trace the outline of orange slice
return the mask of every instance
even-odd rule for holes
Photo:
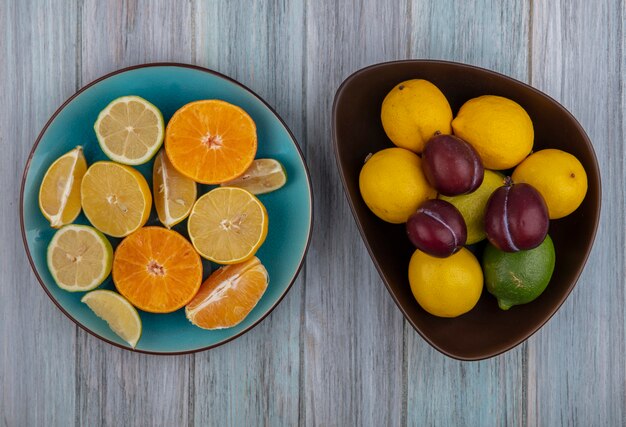
[[[258,258],[253,257],[246,262],[222,267],[211,274],[203,284],[197,294],[185,308],[186,315],[190,322],[199,327],[206,329],[216,329],[229,328],[235,326],[245,319],[261,298],[267,288],[269,280],[267,271]]]
[[[182,307],[190,301],[198,291],[202,281],[202,264],[199,256],[188,241],[177,232],[160,227],[144,227],[124,239],[116,249],[113,262],[113,281],[118,291],[136,307],[147,312],[160,313],[169,313]]]
[[[233,179],[243,174],[253,162],[257,149],[256,125],[250,116],[241,108],[221,100],[204,100],[190,103],[182,107],[173,116],[166,127],[165,146],[168,157],[175,169],[195,181],[206,184],[219,184]]]
[[[193,207],[188,220],[188,232],[192,243],[200,255],[207,259],[220,264],[233,264],[242,262],[252,257],[265,240],[268,230],[268,217],[266,209],[259,199],[247,191],[239,188],[231,187],[218,187],[199,198]]]

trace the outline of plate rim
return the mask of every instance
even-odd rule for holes
[[[525,82],[493,70],[470,64],[454,61],[435,59],[402,59],[371,64],[358,69],[347,76],[336,89],[332,105],[331,133],[335,162],[341,181],[343,190],[361,238],[376,269],[384,285],[395,304],[402,314],[404,318],[418,334],[422,338],[432,347],[440,353],[453,359],[461,361],[479,361],[493,358],[509,351],[519,346],[544,327],[547,322],[559,311],[575,287],[587,263],[596,239],[602,210],[602,181],[600,169],[596,154],[591,140],[577,118],[563,105],[549,95]],[[576,272],[575,278],[554,309],[535,329],[531,331],[515,344],[501,347],[496,352],[484,353],[474,356],[465,356],[449,352],[435,343],[417,327],[398,300],[391,286],[387,281],[367,239],[363,228],[358,218],[356,208],[347,190],[347,179],[341,166],[338,140],[337,135],[337,107],[345,89],[349,83],[359,76],[374,69],[403,64],[434,64],[432,63],[459,67],[479,71],[495,77],[504,79],[511,83],[520,85],[546,98],[572,119],[575,126],[581,134],[586,145],[590,151],[593,162],[597,171],[598,203],[596,210],[596,216],[590,240],[590,244],[579,267]]]
[[[242,83],[226,75],[211,69],[193,64],[174,62],[152,62],[148,63],[137,64],[112,71],[86,84],[64,101],[49,118],[38,135],[27,158],[22,175],[19,200],[19,207],[20,225],[22,240],[30,266],[37,280],[49,298],[61,312],[75,324],[88,333],[96,338],[121,349],[136,353],[164,356],[173,356],[198,353],[216,348],[236,339],[250,331],[262,322],[280,303],[291,289],[303,267],[311,242],[314,223],[314,196],[312,183],[309,170],[302,150],[294,134],[274,108],[254,91]],[[211,345],[189,350],[168,352],[138,349],[123,345],[101,336],[73,317],[50,292],[41,277],[33,261],[26,234],[24,219],[24,195],[26,180],[34,154],[41,140],[49,127],[57,117],[72,101],[89,88],[111,77],[138,69],[149,68],[153,67],[176,67],[197,70],[215,76],[242,88],[259,101],[270,111],[288,133],[303,166],[308,190],[308,197],[310,202],[309,217],[310,218],[306,243],[296,270],[287,287],[272,305],[253,323],[238,333],[232,336]]]

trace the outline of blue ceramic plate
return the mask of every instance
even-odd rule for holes
[[[80,302],[83,292],[72,293],[61,290],[52,279],[46,264],[46,249],[54,232],[38,208],[38,192],[41,181],[47,169],[55,159],[78,145],[82,145],[88,164],[107,159],[99,146],[93,129],[98,113],[113,99],[126,95],[138,95],[150,101],[162,111],[166,123],[176,110],[192,101],[204,99],[221,99],[244,108],[257,124],[258,146],[257,158],[266,157],[277,159],[284,165],[288,178],[287,184],[279,190],[259,197],[266,207],[269,215],[269,229],[267,238],[257,255],[266,267],[270,278],[269,286],[259,303],[242,323],[233,328],[209,331],[195,327],[185,318],[184,309],[168,314],[153,314],[140,311],[144,331],[135,351],[147,353],[172,354],[200,351],[217,346],[235,338],[254,327],[276,307],[292,285],[303,263],[310,239],[312,226],[312,197],[310,180],[304,159],[295,139],[285,124],[267,103],[246,87],[227,77],[203,68],[180,64],[148,64],[118,71],[101,78],[83,88],[60,107],[45,126],[34,145],[25,168],[21,192],[21,225],[26,251],[35,274],[45,291],[59,308],[71,319],[88,332],[109,343],[129,349],[128,345],[111,331],[106,323],[100,319],[84,304]],[[151,184],[152,178],[152,161],[137,168]],[[204,261],[204,278],[218,266]],[[110,276],[99,289],[115,289]],[[147,225],[159,225],[154,208]],[[174,228],[186,236],[186,220]],[[76,223],[89,224],[82,213]],[[199,195],[207,191],[210,186],[199,186]],[[109,238],[115,248],[121,239]]]

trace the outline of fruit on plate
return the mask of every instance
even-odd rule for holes
[[[177,310],[187,304],[197,292],[202,281],[202,268],[201,259],[187,239],[175,231],[160,227],[151,226],[142,228],[124,239],[116,248],[113,264],[113,280],[118,292],[128,299],[135,307],[148,312],[157,313],[167,313]]]
[[[235,326],[245,319],[259,301],[267,288],[269,280],[268,272],[257,257],[253,257],[242,263],[225,266],[218,269],[207,278],[194,298],[185,308],[186,316],[192,324],[205,329],[221,329]]]
[[[473,147],[461,139],[451,135],[436,135],[426,143],[422,156],[424,173],[429,183],[441,194],[447,196],[452,196],[469,193],[475,191],[483,181],[484,169],[480,157]]]
[[[505,185],[494,191],[487,204],[485,215],[485,231],[490,242],[499,249],[508,252],[513,252],[535,248],[543,242],[548,231],[549,224],[548,211],[542,195],[530,185],[523,183],[514,185],[508,177]]]
[[[497,170],[509,169],[520,163],[532,150],[534,138],[533,124],[527,112],[517,103],[504,97],[489,95],[485,95],[467,101],[460,109],[452,124],[454,134],[472,145],[479,154],[485,168]]]
[[[87,169],[87,165],[81,145],[63,155],[53,162],[45,174],[40,187],[38,199],[40,209],[45,218],[50,222],[51,227],[58,228],[66,224],[72,223],[78,216],[81,210],[80,195],[80,188],[82,179]]]
[[[187,104],[178,110],[169,121],[166,129],[165,144],[167,155],[173,166],[181,173],[197,182],[208,184],[219,184],[236,178],[243,174],[253,162],[257,149],[257,139],[256,126],[253,120],[242,108],[221,100],[203,100]]]
[[[102,150],[110,159],[123,164],[132,165],[139,165],[145,163],[151,159],[162,145],[164,136],[164,122],[162,114],[157,107],[148,101],[138,96],[126,96],[115,99],[111,102],[100,112],[94,125],[94,129],[99,143]]]
[[[436,198],[437,193],[426,180],[422,168],[422,161],[419,156],[408,150],[401,148],[388,148],[377,152],[367,159],[360,173],[359,180],[359,186],[362,198],[371,211],[377,216],[385,221],[392,223],[405,223],[410,215],[414,213],[423,201]]]
[[[84,295],[81,301],[87,305],[96,315],[106,321],[112,331],[129,344],[134,349],[142,334],[142,322],[136,309],[122,296],[112,291],[106,290],[95,290]]]
[[[244,189],[255,195],[265,194],[276,190],[284,186],[287,180],[285,169],[276,159],[256,159],[248,169],[239,177],[233,180],[221,184],[221,186],[239,187]]]
[[[556,149],[545,149],[536,152],[527,157],[514,171],[512,177],[514,182],[528,183],[537,189],[544,199],[547,205],[550,219],[556,219],[564,217],[570,214],[578,208],[584,199],[587,191],[587,176],[584,168],[576,157],[564,151]]]
[[[389,138],[396,146],[416,152],[421,153],[427,141],[436,133],[451,134],[452,110],[444,94],[431,82],[421,79],[413,79],[399,83],[388,93],[383,101],[381,111],[381,119],[384,130]]]
[[[467,231],[465,223],[459,211],[451,204],[442,200],[433,199],[423,202],[419,207],[416,212],[409,217],[406,226],[407,233],[410,241],[420,250],[432,256],[439,257],[447,257],[457,252],[462,248],[466,241]]]
[[[72,292],[92,290],[100,285],[108,276],[111,270],[113,251],[111,244],[103,234],[90,226],[70,224],[64,226],[55,233],[48,246],[47,253],[47,260],[48,268],[54,280],[61,289]]]
[[[162,149],[156,156],[153,167],[153,178],[154,202],[160,222],[168,228],[170,228],[183,220],[188,216],[197,197],[197,186],[195,182],[189,178],[179,173],[171,164],[164,151]]]
[[[205,194],[196,201],[188,220],[188,234],[193,245],[201,256],[211,261],[221,264],[234,264],[243,262],[253,257],[265,240],[268,232],[268,215],[265,207],[259,199],[244,189],[233,187],[218,187]]]
[[[459,316],[471,310],[479,300],[483,286],[483,274],[480,264],[472,253],[467,248],[463,248],[458,252],[446,258],[433,257],[417,249],[410,260],[408,273],[411,290],[415,298],[421,307],[432,315],[451,318]]]
[[[81,186],[81,202],[83,210],[92,225],[104,233],[114,237],[124,237],[135,231],[144,225],[148,219],[151,210],[152,198],[150,189],[144,177],[132,167],[108,161],[100,161],[90,166],[83,178]]]
[[[525,304],[534,300],[541,295],[548,285],[554,270],[555,262],[555,252],[553,242],[548,234],[544,241],[534,249],[512,253],[502,251],[492,245],[487,246],[483,255],[483,266],[487,290],[497,298],[499,307],[503,310],[507,310],[515,305]]]
[[[483,182],[474,192],[467,194],[450,197],[439,195],[439,198],[453,204],[459,211],[463,217],[467,228],[467,239],[466,244],[469,245],[476,243],[486,238],[484,226],[484,219],[486,207],[489,198],[493,192],[504,184],[505,176],[499,173],[485,169]]]

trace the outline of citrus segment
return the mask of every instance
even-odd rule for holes
[[[205,329],[219,329],[233,327],[243,321],[256,305],[267,288],[269,279],[267,271],[257,257],[253,257],[243,263],[225,266],[213,272],[202,285],[199,291],[185,309],[187,318],[195,325]]]
[[[276,190],[285,185],[287,178],[284,168],[277,160],[271,159],[256,159],[248,169],[239,177],[233,180],[220,184],[223,186],[240,187],[256,195],[268,193]]]
[[[57,284],[60,288],[71,292],[92,290],[101,284],[110,273],[113,254],[112,246],[103,234],[89,226],[71,224],[63,227],[55,233],[49,244],[47,251],[47,263],[51,274]]]
[[[248,169],[255,157],[257,148],[256,125],[250,116],[241,108],[221,100],[204,100],[190,103],[178,109],[167,125],[165,143],[167,154],[173,166],[184,175],[198,182],[206,184],[219,184],[233,179],[241,175]]]
[[[164,126],[163,117],[158,108],[143,98],[136,96],[126,96],[115,99],[104,109],[100,112],[94,125],[94,129],[101,148],[108,157],[117,162],[130,165],[137,165],[145,163],[151,159],[161,146],[164,138]]]
[[[196,249],[203,257],[220,264],[232,264],[242,262],[252,257],[263,243],[267,235],[268,229],[268,214],[263,204],[253,195],[247,191],[236,187],[218,187],[199,198],[193,208],[188,221],[188,230],[191,241]]]
[[[112,162],[103,161],[94,163],[86,172],[81,185],[81,201],[84,212],[91,224],[104,233],[114,237],[123,237],[142,227],[146,222],[150,213],[152,198],[149,187],[144,177],[134,168]]]
[[[189,302],[199,289],[202,279],[202,266],[200,258],[190,243],[180,233],[160,227],[144,227],[124,239],[116,249],[113,264],[113,280],[118,291],[140,310],[156,313],[167,313],[177,310]]]
[[[173,168],[165,152],[161,150],[155,160],[153,167],[153,178],[154,200],[159,219],[168,229],[185,219],[190,213],[197,196],[197,190],[196,183],[192,180],[181,174],[177,170]]]
[[[107,322],[112,331],[134,348],[141,337],[142,329],[142,322],[136,309],[125,299],[120,295],[112,291],[106,290],[97,290],[85,294],[81,300],[84,303],[99,317]]]
[[[79,146],[57,159],[47,170],[41,184],[38,198],[40,210],[53,228],[57,228],[74,221],[81,211],[80,194],[80,188],[82,179],[88,167],[81,147]]]

